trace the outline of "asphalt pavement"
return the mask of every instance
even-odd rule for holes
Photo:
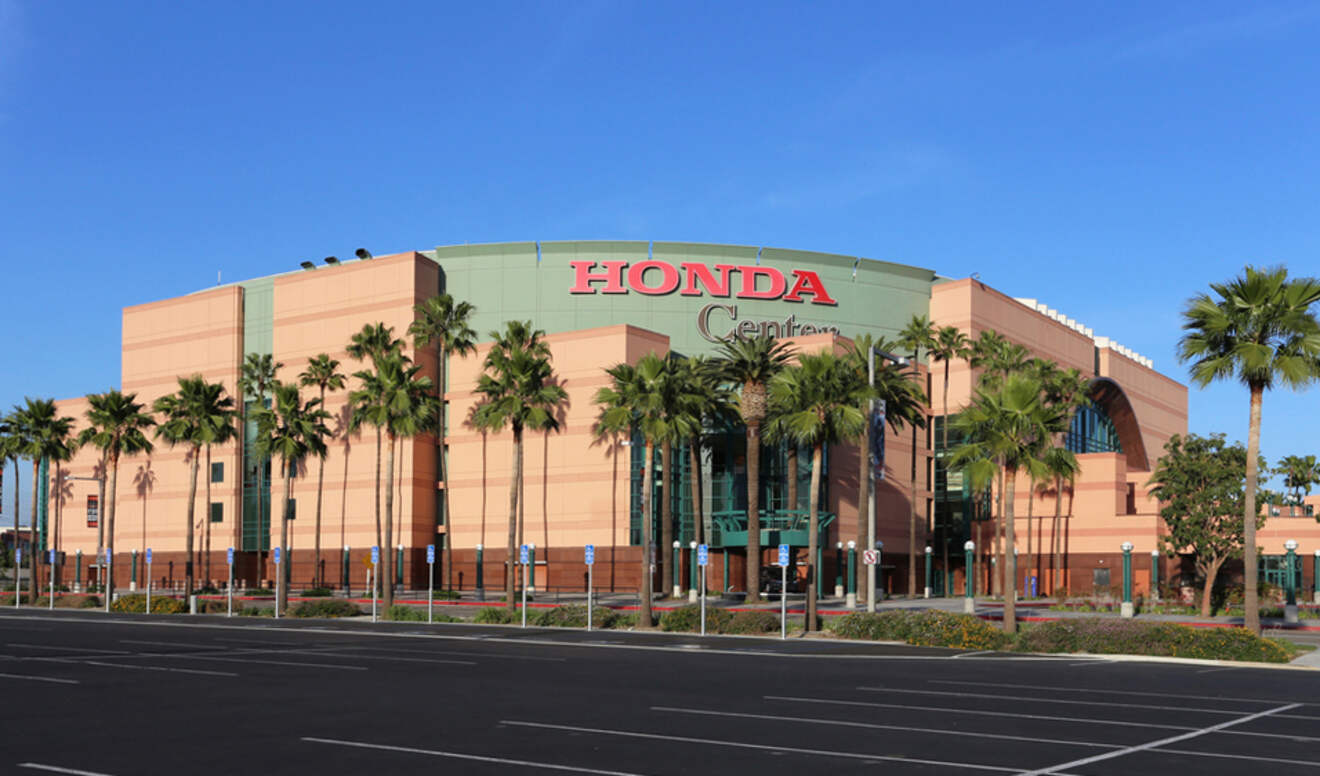
[[[1102,658],[1019,656],[883,644],[501,627],[200,617],[148,617],[73,611],[6,610],[0,617],[0,773],[135,774],[647,774],[1015,773],[1020,774],[1238,774],[1251,767],[1320,774],[1320,673],[1304,670],[1119,661]]]

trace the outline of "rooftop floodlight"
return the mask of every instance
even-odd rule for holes
[[[311,261],[302,261],[300,264],[301,267],[306,270],[312,270],[316,268],[316,265]]]
[[[369,251],[364,248],[360,248],[355,251],[355,255],[360,259],[365,260],[373,258],[373,255]]]
[[[340,260],[335,256],[328,256],[323,259],[325,264],[330,265],[336,265],[340,263]]]

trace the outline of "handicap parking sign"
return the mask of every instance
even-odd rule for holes
[[[703,566],[708,565],[708,548],[706,544],[700,544],[697,549],[698,565]]]
[[[152,562],[152,549],[148,547],[145,551],[145,561],[149,566]]]
[[[371,563],[375,565],[379,564],[379,547],[374,545],[371,549]]]
[[[234,559],[234,548],[230,547],[227,550],[227,565],[233,565]]]
[[[789,565],[789,544],[780,544],[778,548],[778,565],[783,566]]]
[[[273,562],[278,565],[281,560],[281,548],[277,546],[273,549],[272,556]]]
[[[529,550],[528,545],[524,544],[520,548],[519,563],[526,566],[529,562]]]
[[[435,547],[432,543],[427,546],[427,552],[426,556],[428,564],[433,564],[435,561]]]
[[[585,565],[594,565],[594,545],[589,544],[585,545],[584,558]]]

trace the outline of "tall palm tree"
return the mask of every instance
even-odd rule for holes
[[[431,394],[433,384],[429,377],[419,375],[423,368],[400,353],[387,353],[376,359],[374,371],[358,371],[353,376],[359,380],[361,387],[349,394],[352,407],[352,425],[355,429],[365,422],[377,428],[378,437],[383,431],[388,441],[385,457],[386,485],[384,500],[385,520],[380,571],[378,575],[385,607],[392,606],[395,574],[393,554],[394,478],[396,441],[416,436],[433,423],[436,410],[436,401]],[[378,441],[377,488],[380,486],[380,449]]]
[[[748,600],[754,602],[759,598],[760,578],[760,507],[759,503],[761,428],[768,414],[767,388],[769,381],[787,365],[795,352],[785,343],[767,336],[746,337],[720,343],[723,379],[740,387],[736,403],[737,409],[745,427],[745,457],[747,477],[747,520],[746,587]]]
[[[1274,472],[1284,477],[1284,486],[1293,491],[1293,505],[1302,505],[1304,494],[1309,495],[1312,486],[1320,483],[1320,463],[1315,455],[1290,455],[1282,458]]]
[[[499,431],[508,426],[512,432],[512,456],[505,588],[507,608],[516,608],[514,602],[520,486],[523,474],[523,430],[556,431],[561,427],[557,416],[569,395],[559,383],[553,369],[551,351],[544,338],[546,332],[534,328],[530,321],[507,321],[504,332],[494,331],[490,333],[493,343],[484,360],[476,391],[481,397],[472,417],[473,424],[482,431]]]
[[[210,585],[211,575],[211,549],[212,525],[210,512],[212,501],[212,448],[217,445],[224,445],[234,441],[239,437],[237,425],[238,413],[233,409],[226,409],[211,418],[211,424],[202,428],[202,438],[204,442],[206,459],[204,536],[203,541],[203,567],[206,584]],[[217,383],[208,383],[208,391],[213,395],[208,399],[208,404],[215,404],[221,399],[224,392],[223,384]]]
[[[0,443],[0,471],[6,462],[12,462],[14,472],[13,495],[13,525],[15,548],[19,544],[19,463],[28,445],[28,433],[26,427],[26,417],[20,407],[16,407],[3,418],[8,430]],[[19,571],[20,563],[16,560],[14,568],[14,594],[18,597],[20,584]]]
[[[1050,476],[1053,480],[1055,507],[1051,535],[1051,552],[1053,556],[1053,576],[1058,575],[1059,580],[1051,579],[1051,590],[1062,584],[1063,558],[1066,551],[1063,540],[1061,499],[1065,482],[1071,490],[1080,468],[1075,456],[1066,446],[1066,431],[1058,436],[1053,447],[1047,452],[1044,459]],[[1090,405],[1091,380],[1074,368],[1062,370],[1050,362],[1044,362],[1049,366],[1037,366],[1036,373],[1044,380],[1045,400],[1052,405],[1062,408],[1071,420],[1081,408]]]
[[[1052,479],[1055,498],[1055,508],[1052,523],[1050,553],[1052,557],[1050,587],[1051,594],[1064,584],[1063,577],[1064,572],[1063,559],[1066,548],[1063,541],[1062,508],[1062,495],[1065,485],[1071,490],[1074,486],[1080,467],[1075,455],[1065,447],[1055,445],[1046,452],[1043,459],[1045,463],[1047,476]],[[1043,547],[1037,550],[1043,552]]]
[[[37,594],[37,553],[46,549],[49,529],[39,525],[38,515],[41,469],[41,463],[53,460],[67,460],[73,441],[73,418],[60,416],[54,399],[27,399],[20,411],[21,417],[19,423],[24,433],[26,443],[22,452],[32,463],[32,497],[30,527],[33,537],[30,567],[30,600],[35,601]]]
[[[446,484],[442,496],[446,531],[443,549],[443,564],[445,572],[445,586],[447,590],[453,590],[452,531],[452,518],[450,510],[450,487],[447,478],[447,447],[445,441],[448,419],[446,395],[447,389],[446,359],[448,355],[466,356],[474,352],[477,332],[468,324],[476,308],[468,302],[454,300],[448,293],[440,293],[414,308],[418,317],[409,327],[415,346],[421,348],[433,343],[437,351],[437,376],[436,393],[440,404],[435,429],[437,444],[437,478]]]
[[[248,417],[248,407],[254,403],[257,411],[266,409],[266,396],[276,379],[278,371],[284,365],[274,360],[271,354],[248,353],[241,367],[239,386],[243,402],[242,410],[246,423],[253,419]],[[265,570],[263,544],[269,544],[266,526],[264,481],[266,474],[267,460],[257,454],[255,463],[256,475],[256,505],[257,511],[256,544],[258,576]]]
[[[967,359],[971,357],[971,339],[957,326],[945,326],[936,329],[929,345],[929,354],[932,360],[943,364],[942,420],[941,424],[942,434],[940,458],[941,468],[945,474],[944,489],[936,495],[935,503],[937,511],[940,503],[947,502],[948,468],[945,462],[950,454],[948,443],[950,420],[948,402],[951,362],[956,359]],[[942,556],[942,564],[946,591],[950,577],[949,540],[951,510],[946,510],[944,519],[937,528]]]
[[[1043,385],[1036,377],[1023,373],[1008,375],[998,387],[978,388],[972,403],[954,419],[963,442],[951,458],[951,465],[963,468],[970,478],[974,487],[983,488],[1001,471],[1003,476],[1004,511],[1003,518],[1006,534],[1004,612],[1003,630],[1011,634],[1016,631],[1016,571],[1014,509],[1016,480],[1019,473],[1039,479],[1047,475],[1043,456],[1055,436],[1067,427],[1068,411],[1045,402]]]
[[[689,465],[691,470],[690,491],[694,521],[694,539],[699,544],[705,543],[702,497],[701,452],[707,430],[727,424],[733,418],[733,393],[721,378],[719,364],[705,356],[692,356],[679,360],[674,378],[677,384],[676,391],[684,398],[679,409],[680,420],[676,425],[685,432],[684,437],[689,449]],[[790,498],[790,505],[795,508],[796,501]]]
[[[279,456],[281,461],[281,474],[284,480],[284,491],[280,543],[285,553],[283,568],[277,572],[277,612],[287,610],[290,570],[294,561],[289,548],[289,522],[292,499],[292,481],[300,464],[307,456],[325,457],[326,449],[325,438],[330,434],[325,422],[331,416],[321,408],[321,401],[318,397],[302,401],[298,384],[277,382],[272,385],[272,408],[258,410],[257,418],[259,432],[257,446],[260,455],[268,457]]]
[[[320,407],[324,410],[327,391],[344,389],[346,382],[345,376],[338,369],[341,363],[326,353],[321,353],[310,360],[306,368],[299,376],[300,384],[305,387],[316,387],[319,392]],[[319,456],[315,515],[314,564],[316,584],[319,588],[325,584],[321,561],[322,510],[325,456]]]
[[[1320,377],[1320,323],[1313,308],[1320,300],[1320,279],[1308,277],[1289,278],[1285,268],[1262,270],[1247,266],[1244,275],[1227,282],[1210,284],[1214,295],[1199,293],[1191,299],[1183,313],[1185,333],[1179,343],[1179,359],[1191,363],[1191,378],[1202,388],[1217,380],[1236,379],[1249,388],[1250,402],[1244,521],[1245,627],[1255,633],[1260,633],[1256,531],[1259,442],[1263,393],[1279,384],[1296,389]]]
[[[866,425],[866,416],[857,404],[857,397],[870,392],[866,382],[846,360],[827,352],[800,355],[797,365],[780,371],[769,383],[769,400],[781,410],[781,421],[785,434],[796,443],[810,445],[812,450],[811,487],[809,497],[808,564],[806,603],[806,631],[816,630],[817,601],[816,596],[818,570],[816,563],[819,540],[819,509],[823,452],[827,444],[851,441],[861,434]]]
[[[145,405],[136,401],[137,393],[127,394],[114,389],[101,394],[88,395],[89,410],[85,413],[89,426],[81,432],[78,438],[79,445],[91,445],[102,452],[102,458],[108,462],[108,489],[106,503],[100,505],[104,517],[106,544],[113,548],[115,544],[115,531],[117,480],[118,467],[121,456],[153,451],[153,445],[146,435],[147,431],[155,426],[155,420],[145,412]],[[105,586],[108,596],[113,590],[113,565],[107,568]]]
[[[203,446],[213,438],[214,430],[233,417],[233,401],[225,392],[221,384],[208,382],[199,375],[191,377],[179,377],[177,391],[158,398],[152,405],[153,412],[161,416],[155,435],[170,446],[185,445],[189,448],[190,481],[187,508],[185,579],[187,592],[191,594],[195,588],[194,554],[195,550],[195,512],[198,474]]]
[[[900,332],[898,342],[900,346],[907,349],[911,354],[912,375],[913,381],[920,381],[919,362],[920,355],[923,350],[929,353],[934,341],[934,326],[927,316],[913,315],[908,324]],[[915,422],[912,426],[910,484],[910,502],[911,512],[910,519],[913,524],[922,521],[922,506],[918,499],[918,452],[919,442],[918,431],[919,427]],[[932,515],[928,514],[926,521],[926,540],[931,541],[932,529],[930,521]],[[914,580],[910,577],[910,583],[915,584]],[[941,592],[947,595],[947,589]]]

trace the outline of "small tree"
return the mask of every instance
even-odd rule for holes
[[[1155,486],[1151,492],[1162,502],[1160,513],[1169,533],[1161,539],[1161,547],[1170,558],[1181,552],[1193,552],[1196,571],[1204,580],[1200,615],[1207,618],[1211,613],[1211,595],[1218,572],[1227,560],[1243,557],[1245,545],[1244,511],[1247,451],[1240,443],[1226,444],[1223,433],[1205,437],[1190,433],[1185,437],[1175,435],[1170,439],[1150,481]],[[1258,515],[1255,523],[1258,528],[1264,525],[1264,515]]]

